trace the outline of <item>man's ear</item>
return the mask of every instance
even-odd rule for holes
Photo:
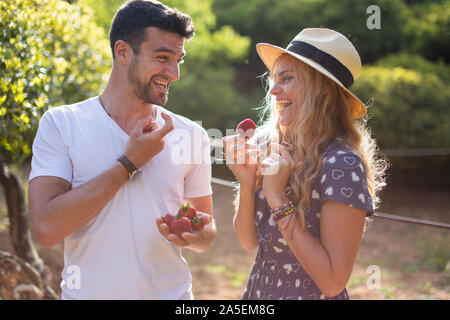
[[[120,64],[126,64],[128,63],[130,59],[132,54],[132,50],[131,46],[124,41],[122,40],[117,40],[115,43],[114,47],[115,59]]]

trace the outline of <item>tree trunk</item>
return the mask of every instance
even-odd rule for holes
[[[10,235],[16,255],[20,258],[29,263],[43,276],[44,274],[44,264],[42,260],[39,256],[33,243],[29,226],[29,218],[26,208],[23,189],[17,177],[11,172],[6,164],[0,158],[0,182],[3,187],[6,199],[10,228]]]
[[[45,294],[44,286],[41,278],[37,270],[28,263],[21,259],[8,253],[9,252],[0,251],[0,295],[3,299],[10,300],[40,300],[44,298]]]
[[[39,256],[32,240],[31,233],[29,226],[29,221],[28,212],[26,208],[23,189],[18,178],[11,172],[6,164],[0,157],[0,183],[3,187],[6,199],[10,228],[10,235],[16,255],[22,260],[30,264],[30,269],[34,269],[40,279],[38,280],[42,283],[43,293],[43,299],[59,299],[50,285],[52,276],[45,267],[43,260]],[[18,288],[15,287],[14,296],[16,296]],[[0,264],[0,273],[4,275],[3,271]],[[2,289],[6,290],[4,285]],[[17,295],[21,298],[21,295]],[[29,296],[32,298],[35,296]]]

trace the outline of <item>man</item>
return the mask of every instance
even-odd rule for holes
[[[64,267],[61,285],[63,299],[192,299],[191,276],[187,263],[181,254],[181,245],[199,252],[207,250],[214,241],[216,230],[212,216],[211,164],[194,158],[200,153],[203,159],[209,158],[209,144],[205,129],[189,120],[160,107],[166,103],[169,85],[180,78],[179,66],[185,54],[184,42],[193,36],[194,30],[190,17],[155,1],[133,0],[122,6],[115,15],[110,32],[113,66],[107,86],[101,95],[76,104],[50,109],[42,117],[33,146],[33,157],[29,185],[29,202],[32,225],[38,240],[49,247],[64,239]],[[184,202],[192,203],[207,224],[198,232],[186,232],[179,237],[169,232],[169,227],[158,218],[168,213],[176,213]],[[200,137],[201,142],[198,150],[182,148],[185,152],[190,151],[190,161],[179,162],[174,158],[184,141],[174,132],[185,132],[191,137]]]

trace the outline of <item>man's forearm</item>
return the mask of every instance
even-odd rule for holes
[[[39,239],[45,246],[51,246],[62,240],[66,237],[79,229],[100,212],[104,207],[124,184],[128,179],[128,173],[124,167],[118,163],[112,167],[93,179],[78,187],[63,193],[47,201],[42,207],[38,209],[38,218],[37,220]]]

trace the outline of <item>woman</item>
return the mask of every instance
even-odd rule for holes
[[[387,163],[376,158],[376,145],[365,126],[364,116],[366,112],[366,106],[348,89],[359,74],[361,62],[357,51],[345,36],[332,30],[321,28],[303,29],[285,49],[268,44],[257,44],[257,51],[270,72],[270,90],[267,97],[266,110],[269,114],[268,120],[256,132],[252,139],[247,142],[236,136],[224,137],[227,159],[239,160],[226,163],[240,183],[233,226],[241,244],[248,252],[258,248],[258,253],[242,299],[350,299],[345,288],[351,274],[363,233],[366,218],[372,214],[378,202],[377,192],[383,185],[383,175]]]

